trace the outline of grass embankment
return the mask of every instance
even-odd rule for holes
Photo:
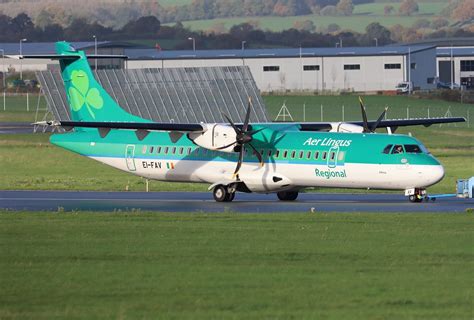
[[[127,213],[0,213],[0,318],[31,318],[40,319],[63,318],[104,319],[128,318],[193,319],[289,319],[471,319],[472,311],[474,253],[472,244],[473,216],[469,214],[287,214],[267,215]]]
[[[50,189],[118,191],[122,190],[145,191],[145,180],[141,178],[120,171],[56,147],[48,143],[49,134],[31,134],[27,135],[0,135],[0,189]],[[436,126],[428,128],[421,127],[401,128],[396,132],[405,133],[410,132],[422,141],[445,166],[446,176],[443,181],[428,190],[432,193],[454,193],[455,179],[471,177],[474,171],[473,163],[474,147],[474,130],[465,124]],[[352,96],[321,97],[307,96],[265,96],[265,101],[272,119],[274,119],[284,100],[296,121],[302,120],[302,105],[306,101],[306,120],[311,121],[320,121],[320,104],[324,105],[324,121],[341,121],[341,105],[345,104],[345,120],[359,120],[361,116],[356,97]],[[430,116],[443,116],[450,104],[453,116],[466,116],[467,110],[471,106],[432,100],[422,100],[403,97],[389,97],[369,96],[365,98],[370,118],[376,119],[385,105],[390,103],[389,117],[401,117],[406,111],[406,106],[410,104],[410,115],[421,117],[427,114],[427,105],[430,105]],[[150,191],[170,191],[177,190],[206,191],[208,186],[201,184],[185,184],[151,181]],[[331,192],[355,192],[352,190],[339,190],[331,189]]]
[[[263,30],[278,31],[293,28],[295,22],[309,20],[313,22],[316,27],[317,31],[321,31],[331,24],[338,24],[342,29],[360,32],[365,32],[366,26],[373,22],[377,22],[386,27],[390,27],[397,24],[402,25],[406,27],[411,26],[419,19],[426,19],[431,21],[441,16],[442,10],[447,6],[447,2],[431,1],[419,2],[419,12],[409,16],[404,16],[398,15],[398,10],[401,3],[374,3],[355,5],[352,16],[323,16],[314,14],[310,15],[281,17],[274,16],[254,17],[236,17],[222,18],[203,20],[183,21],[184,26],[194,30],[208,30],[217,24],[223,23],[226,28],[230,29],[232,26],[254,20],[258,21],[258,27]],[[394,6],[394,13],[390,15],[384,15],[384,6],[389,5]],[[172,25],[175,23],[169,23],[166,25]]]

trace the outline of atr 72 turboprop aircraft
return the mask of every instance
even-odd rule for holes
[[[444,176],[443,166],[419,141],[409,136],[391,133],[401,126],[406,126],[465,121],[464,118],[438,118],[395,120],[383,120],[386,111],[375,121],[367,121],[365,107],[360,99],[363,122],[311,123],[249,123],[251,108],[250,100],[243,124],[235,124],[229,117],[225,116],[229,123],[208,123],[192,124],[158,123],[129,114],[116,103],[94,78],[84,52],[75,50],[68,42],[58,42],[56,46],[57,56],[24,56],[19,58],[46,58],[59,60],[71,114],[72,121],[52,121],[44,124],[62,127],[71,132],[51,135],[51,143],[127,172],[151,179],[170,181],[209,183],[216,201],[233,201],[236,191],[243,192],[277,193],[278,199],[286,201],[295,200],[300,190],[309,187],[325,187],[404,190],[410,201],[417,202],[421,201],[427,187],[439,182]],[[387,128],[388,134],[375,133],[376,128]]]

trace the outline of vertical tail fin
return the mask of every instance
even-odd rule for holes
[[[68,42],[56,42],[56,53],[65,58],[59,58],[62,75],[71,113],[71,119],[75,121],[113,121],[136,122],[150,122],[150,120],[144,119],[127,112],[118,105],[95,79],[90,68],[86,55],[83,51],[76,51]]]

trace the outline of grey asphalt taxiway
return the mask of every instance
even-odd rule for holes
[[[275,194],[237,194],[234,201],[230,203],[216,203],[212,197],[212,193],[200,192],[100,192],[56,191],[0,191],[0,208],[11,210],[52,211],[62,210],[67,211],[114,211],[119,210],[124,211],[138,209],[144,211],[183,212],[230,212],[253,213],[292,212],[434,212],[464,212],[468,208],[474,208],[474,199],[446,198],[440,198],[433,202],[411,203],[402,195],[394,194],[353,194],[301,193],[296,201],[290,202],[284,202],[278,201]]]

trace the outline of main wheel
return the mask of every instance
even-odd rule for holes
[[[282,201],[292,201],[296,200],[298,196],[298,192],[284,191],[280,191],[282,192],[278,192],[277,195],[278,199]]]
[[[222,202],[227,201],[226,198],[227,198],[229,193],[227,191],[226,187],[222,185],[217,185],[213,190],[213,196],[216,202]]]
[[[222,185],[219,185],[215,187],[213,191],[213,194],[215,201],[220,202],[230,202],[234,199],[235,195],[235,193],[232,193],[228,192],[227,187],[226,187]]]

